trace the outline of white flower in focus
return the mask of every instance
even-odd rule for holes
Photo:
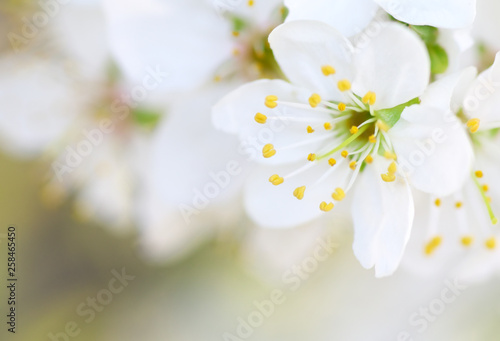
[[[285,0],[285,4],[290,11],[287,21],[298,20],[319,20],[331,25],[344,35],[349,36],[359,33],[372,21],[380,7],[398,20],[414,25],[426,25],[453,29],[466,27],[472,24],[475,16],[476,0]]]
[[[397,24],[389,24],[372,40],[354,53],[354,47],[333,28],[320,22],[294,21],[278,27],[270,34],[270,43],[278,62],[292,84],[281,81],[260,80],[246,85],[230,94],[214,108],[214,124],[221,129],[236,134],[248,142],[247,154],[257,154],[255,149],[260,148],[261,156],[256,159],[267,165],[248,180],[245,199],[247,212],[259,225],[279,228],[299,225],[333,209],[335,205],[343,200],[350,189],[358,182],[352,209],[355,228],[354,250],[362,265],[368,268],[375,266],[377,276],[389,275],[396,269],[409,236],[413,217],[413,203],[408,178],[416,188],[433,193],[449,194],[461,186],[467,172],[456,170],[471,163],[472,151],[464,131],[448,131],[449,123],[444,121],[445,112],[437,108],[415,105],[428,84],[429,62],[425,47],[414,33]],[[413,168],[410,164],[418,141],[430,139],[437,130],[449,137],[439,145],[434,153]]]

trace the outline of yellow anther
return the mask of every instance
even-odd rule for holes
[[[442,238],[440,236],[436,236],[428,242],[428,243],[425,247],[425,254],[429,256],[430,255],[440,246],[442,242]]]
[[[380,120],[378,120],[376,124],[379,129],[385,132],[389,131],[390,127],[384,122]]]
[[[336,73],[336,69],[329,65],[326,65],[321,67],[322,73],[326,76],[332,75]]]
[[[309,133],[313,133],[315,130],[310,126],[307,127],[307,132]]]
[[[265,124],[267,121],[267,116],[261,113],[257,113],[254,118],[257,123],[261,124]]]
[[[471,133],[476,133],[478,130],[480,126],[480,120],[476,118],[472,119],[470,119],[467,123],[467,127],[468,127]]]
[[[274,174],[276,175],[272,175],[269,179],[269,182],[276,186],[282,184],[284,182],[284,178],[279,176],[280,175]]]
[[[455,205],[456,208],[459,209],[463,207],[463,203],[461,202],[456,202]]]
[[[491,239],[486,240],[485,244],[487,248],[491,250],[495,248],[496,246],[496,241],[494,237],[489,238]]]
[[[341,156],[345,158],[347,158],[348,154],[349,155],[348,151],[345,150],[341,152]]]
[[[346,110],[346,104],[341,102],[338,104],[338,110],[342,112]]]
[[[357,162],[355,161],[351,161],[349,165],[350,169],[355,170],[357,165]]]
[[[343,189],[341,188],[336,188],[335,192],[332,193],[332,198],[335,200],[340,202],[341,201],[345,198],[345,193]]]
[[[482,187],[482,188],[484,192],[488,192],[489,190],[489,186],[486,184],[485,183]]]
[[[434,206],[440,207],[442,203],[441,199],[437,198],[439,199],[436,199],[434,203],[436,205]]]
[[[240,53],[239,49],[235,48],[236,49],[233,49],[232,53],[234,56],[238,56]]]
[[[316,159],[316,155],[314,153],[310,153],[307,158],[308,161],[315,161]]]
[[[384,156],[386,158],[391,160],[395,160],[397,159],[397,155],[394,153],[389,151],[385,151]]]
[[[482,171],[479,170],[475,172],[475,176],[478,178],[482,178],[484,175]]]
[[[371,164],[372,164],[374,160],[372,156],[370,155],[368,155],[365,160],[366,163]]]
[[[241,34],[237,31],[233,31],[232,34],[234,37],[237,37]]]
[[[396,180],[396,176],[393,174],[387,173],[389,174],[381,174],[381,177],[384,182],[394,182]]]
[[[469,236],[464,236],[461,238],[461,242],[463,246],[468,247],[471,245],[472,245],[473,241],[474,241],[473,237]]]
[[[327,122],[325,123],[324,124],[324,129],[326,130],[330,130],[332,128],[331,123]]]
[[[371,135],[369,138],[369,142],[373,144],[375,144],[377,141],[377,139],[375,135]]]
[[[326,202],[322,202],[320,205],[320,210],[325,211],[323,212],[328,212],[332,210],[334,208],[334,204],[333,203],[329,203],[327,204]]]
[[[376,100],[376,94],[374,92],[368,91],[365,96],[362,98],[362,102],[366,104],[373,105],[375,104]]]
[[[351,83],[347,80],[345,79],[338,82],[338,89],[342,92],[343,92],[347,91],[351,89]]]
[[[294,190],[293,194],[298,200],[302,200],[303,199],[306,188],[306,186],[301,186],[303,187],[299,187]]]
[[[359,130],[357,126],[352,126],[350,130],[351,135],[352,134],[356,134]]]
[[[277,107],[278,104],[275,102],[279,99],[277,98],[279,97],[272,95],[265,97],[265,105],[269,108],[273,109],[273,108]]]
[[[388,173],[391,174],[396,174],[397,170],[397,166],[395,162],[392,162],[388,168]]]
[[[313,94],[309,99],[309,103],[312,108],[314,108],[318,106],[321,102],[321,98],[320,95],[316,94]]]
[[[266,144],[263,148],[262,153],[263,151],[263,155],[265,158],[269,158],[275,155],[276,154],[276,150],[274,148],[273,144]]]
[[[218,76],[218,75],[214,77],[214,82],[220,82],[222,78],[220,77],[222,76]]]
[[[249,0],[247,4],[248,4],[249,8],[250,7],[254,6],[254,0]]]
[[[331,166],[333,167],[337,162],[334,158],[330,158],[328,161],[330,165]]]

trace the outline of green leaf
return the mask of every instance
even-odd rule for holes
[[[417,33],[426,44],[435,44],[437,40],[439,32],[437,28],[436,27],[428,26],[419,26],[411,25],[410,27]]]
[[[431,70],[432,74],[441,74],[445,72],[448,68],[449,64],[448,54],[444,48],[437,44],[428,44],[427,46],[431,62]]]
[[[421,103],[419,98],[415,98],[405,103],[392,108],[379,110],[375,111],[375,116],[392,128],[399,120],[404,109],[412,105]]]
[[[132,110],[132,115],[134,122],[140,126],[150,129],[152,129],[156,127],[156,126],[159,122],[162,116],[162,115],[157,112],[156,111],[144,108],[140,108]]]

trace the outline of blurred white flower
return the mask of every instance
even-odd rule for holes
[[[234,73],[239,74],[251,73],[253,79],[260,75],[273,61],[266,48],[267,34],[282,21],[280,11],[281,0],[266,0],[227,2],[235,6],[216,6],[216,2],[207,0],[162,1],[158,0],[137,1],[131,0],[104,0],[108,22],[108,31],[113,53],[121,68],[130,79],[135,80],[140,79],[146,66],[157,65],[168,71],[169,77],[162,87],[163,90],[178,91],[191,89],[214,79],[219,80]]]
[[[471,162],[472,152],[465,133],[450,131],[444,121],[445,112],[433,107],[413,105],[428,85],[429,62],[424,45],[412,32],[396,24],[387,25],[379,35],[355,53],[352,45],[331,27],[320,22],[296,21],[279,26],[270,36],[271,46],[281,67],[292,83],[262,80],[244,86],[225,97],[214,109],[214,124],[224,131],[238,134],[243,141],[259,134],[259,124],[269,124],[271,131],[278,121],[283,127],[271,137],[272,141],[256,141],[262,150],[264,165],[275,165],[263,169],[250,179],[246,192],[246,208],[251,217],[262,226],[277,227],[297,226],[333,209],[333,201],[341,202],[360,174],[352,210],[355,228],[354,250],[363,265],[368,268],[375,266],[377,276],[389,275],[396,269],[409,236],[413,214],[413,202],[407,179],[408,175],[414,186],[431,193],[449,194],[461,186],[468,172],[458,170]],[[445,141],[439,141],[434,154],[430,155],[421,164],[410,166],[416,147],[415,141],[429,139],[435,135],[436,130],[450,137]],[[265,179],[275,172],[268,180],[277,188],[265,184]]]
[[[287,21],[296,20],[319,20],[331,25],[344,35],[349,36],[359,33],[373,20],[379,7],[383,9],[398,20],[414,25],[426,25],[453,29],[466,27],[472,24],[476,13],[476,0],[470,0],[285,0],[285,4],[290,11]]]

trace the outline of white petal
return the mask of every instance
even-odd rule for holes
[[[500,13],[500,2],[493,0],[481,0],[477,2],[477,15],[473,27],[473,34],[477,41],[485,43],[489,47],[496,51],[500,50],[500,40],[497,33],[500,29],[498,18],[498,13]]]
[[[148,68],[159,68],[169,76],[161,84],[162,89],[172,89],[177,90],[189,88],[199,85],[215,76],[216,68],[231,56],[231,29],[228,21],[217,15],[216,11],[208,1],[189,0],[185,1],[172,1],[148,0],[138,2],[133,0],[105,0],[106,15],[109,23],[108,32],[112,51],[117,61],[127,76],[134,82],[142,82],[147,74]]]
[[[382,0],[375,0],[380,6],[397,19],[404,22],[415,25],[427,25],[444,28],[461,28],[472,24],[474,20],[476,12],[476,0]]]
[[[449,115],[446,111],[422,105],[414,105],[405,109],[398,123],[388,132],[396,152],[401,170],[407,174],[412,185],[422,191],[440,196],[445,196],[459,190],[470,173],[473,157],[472,146],[459,120],[453,115]]]
[[[421,95],[424,91],[428,84],[430,75],[430,63],[427,50],[425,46],[416,34],[398,24],[390,23],[385,25],[375,37],[357,49],[354,59],[354,65],[356,72],[356,77],[353,84],[353,90],[361,97],[369,91],[376,92],[377,100],[374,106],[375,109],[390,108],[405,103],[410,100]]]
[[[211,126],[210,109],[220,96],[228,91],[228,86],[219,86],[188,93],[173,103],[167,116],[155,132],[152,144],[152,162],[149,175],[157,186],[157,191],[164,201],[174,204],[182,203],[192,207],[194,201],[199,201],[205,204],[221,201],[234,196],[241,188],[243,180],[243,157],[239,155],[237,149],[237,137],[217,131]],[[237,171],[236,175],[229,174],[228,167]],[[206,191],[212,193],[207,196]]]
[[[322,201],[334,203],[331,195],[336,188],[344,186],[347,176],[353,172],[347,167],[341,167],[319,185],[313,186],[315,180],[319,179],[330,167],[327,162],[320,162],[317,166],[303,173],[291,178],[278,186],[273,186],[268,180],[271,175],[276,174],[283,176],[292,172],[303,166],[303,163],[286,166],[262,167],[248,179],[245,190],[245,209],[254,222],[263,227],[276,228],[285,228],[298,226],[328,213],[322,212],[319,207]],[[304,198],[299,200],[293,196],[294,189],[301,186],[306,186]],[[337,210],[341,204],[332,209]]]
[[[338,0],[334,1],[330,0],[285,0],[285,4],[290,11],[286,21],[299,20],[316,20],[321,21],[332,26],[345,36],[349,37],[361,32],[370,22],[376,14],[378,7],[372,0]]]
[[[445,111],[451,110],[456,113],[462,105],[467,91],[471,83],[475,78],[477,74],[477,71],[475,67],[469,67],[465,69],[448,75],[429,85],[427,89],[421,98],[421,104],[438,108]]]
[[[464,100],[464,109],[467,115],[471,118],[478,118],[481,120],[481,124],[500,121],[500,110],[497,109],[500,107],[500,51],[496,56],[494,64],[488,69],[479,75],[475,81],[472,84]]]
[[[318,139],[318,134],[327,132],[319,131],[313,134],[307,134],[307,126],[317,124],[321,125],[329,119],[327,114],[317,113],[310,108],[306,109],[298,109],[279,104],[275,109],[269,109],[263,104],[267,95],[276,95],[280,101],[299,103],[309,106],[308,99],[311,93],[281,80],[259,80],[242,86],[223,98],[213,109],[213,123],[217,128],[230,133],[237,133],[241,140],[240,151],[243,156],[268,164],[275,164],[305,160],[308,154],[316,151],[321,142],[312,143],[296,148],[280,151],[279,148],[291,145],[303,141],[312,141]],[[262,158],[262,148],[267,142],[275,145],[277,151],[276,155],[268,159]],[[267,124],[258,124],[254,118],[257,112],[268,116]],[[303,118],[307,120],[299,122],[285,119],[289,118]],[[273,118],[285,118],[283,120]]]
[[[367,167],[358,180],[351,211],[353,216],[355,234],[353,248],[355,254],[363,267],[370,268],[375,267],[376,277],[390,276],[397,268],[400,262],[410,235],[414,214],[414,206],[410,188],[408,182],[402,176],[394,183],[387,183],[382,180],[380,174],[387,171],[387,163],[376,158],[375,162]]]
[[[264,29],[272,28],[282,22],[282,18],[281,9],[283,5],[283,0],[255,0],[252,6],[248,6],[248,1],[235,1],[215,0],[214,3],[216,7],[220,2],[220,10],[221,14],[228,13],[228,12],[233,16],[237,16],[246,20],[252,24]]]
[[[337,80],[345,78],[352,80],[352,74],[351,61],[353,48],[349,41],[333,28],[321,22],[309,21],[291,21],[277,27],[268,37],[276,59],[285,74],[292,83],[318,93],[326,99],[331,100],[342,100],[343,98],[337,87]],[[327,65],[334,67],[337,72],[334,78],[324,76],[321,68]]]

